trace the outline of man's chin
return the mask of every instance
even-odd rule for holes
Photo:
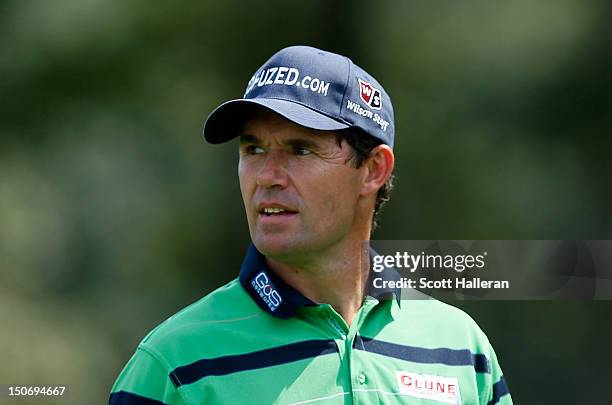
[[[308,248],[300,243],[279,236],[278,234],[273,237],[262,237],[254,238],[254,246],[265,256],[274,259],[281,259],[290,257],[301,253]]]
[[[254,243],[257,249],[264,255],[268,257],[283,256],[290,253],[295,249],[292,244],[285,240],[275,240],[273,241],[269,240],[255,240]]]

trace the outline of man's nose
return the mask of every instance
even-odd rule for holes
[[[263,163],[263,166],[257,175],[257,185],[259,186],[268,188],[275,187],[285,188],[288,184],[287,165],[286,157],[282,151],[276,150],[269,150]]]

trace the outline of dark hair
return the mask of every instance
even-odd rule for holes
[[[354,167],[358,168],[362,166],[365,161],[369,158],[372,150],[384,142],[366,133],[358,128],[350,128],[336,132],[336,139],[339,146],[344,139],[351,147],[351,153],[346,162],[350,162]],[[377,218],[384,204],[390,199],[390,195],[394,185],[395,176],[392,174],[378,191],[375,203],[372,220],[372,232],[377,226]]]

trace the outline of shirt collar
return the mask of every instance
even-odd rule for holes
[[[277,318],[287,319],[291,317],[299,307],[319,305],[303,295],[298,291],[286,283],[267,266],[264,255],[251,243],[241,266],[239,280],[242,286],[260,308]],[[387,299],[394,295],[398,305],[400,302],[400,288],[392,288],[376,289],[372,287],[371,279],[374,274],[370,273],[368,284],[371,288],[367,289],[366,293],[371,296],[380,300]],[[378,276],[386,280],[399,280],[399,275],[394,268],[385,268]],[[378,254],[370,248],[370,258]]]
[[[241,267],[239,279],[242,286],[261,309],[276,317],[286,319],[290,318],[295,312],[298,307],[312,305],[318,305],[287,284],[268,267],[265,261],[265,257],[251,243]]]
[[[383,270],[379,272],[372,271],[372,259],[379,254],[374,249],[370,247],[370,270],[367,285],[366,294],[380,300],[392,300],[394,297],[399,307],[401,304],[401,287],[399,282],[401,277],[398,271],[393,267],[384,266]],[[386,281],[392,281],[393,283],[385,283],[383,288],[375,288],[373,282],[374,278],[379,278]],[[387,286],[390,284],[395,285],[394,288]]]

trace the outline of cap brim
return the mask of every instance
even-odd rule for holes
[[[213,144],[219,144],[230,140],[237,136],[243,128],[245,120],[254,107],[260,106],[275,112],[297,124],[311,129],[332,131],[349,128],[349,125],[325,115],[301,104],[286,100],[278,99],[259,98],[255,99],[238,99],[225,102],[214,110],[205,121],[203,128],[203,135],[206,141]]]

